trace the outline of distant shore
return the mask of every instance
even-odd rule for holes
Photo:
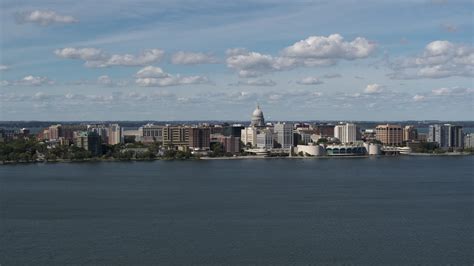
[[[47,161],[6,161],[0,162],[0,165],[4,165],[46,163],[75,163],[98,162],[135,162],[168,161],[188,161],[192,160],[196,161],[201,160],[242,160],[265,159],[339,159],[376,158],[385,157],[390,158],[404,156],[424,156],[428,157],[451,156],[473,156],[473,153],[452,152],[450,153],[442,153],[438,154],[430,153],[415,153],[396,155],[373,155],[341,156],[274,156],[254,155],[244,156],[222,157],[196,157],[184,159],[168,158],[140,159],[131,159],[127,160],[110,158],[105,159],[101,158],[94,158],[78,160],[71,160],[59,159]]]

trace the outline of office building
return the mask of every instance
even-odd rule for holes
[[[464,139],[462,126],[450,125],[452,124],[447,124],[441,125],[437,124],[435,125],[430,125],[428,133],[428,141],[431,142],[437,143],[440,148],[462,148]]]
[[[102,154],[102,144],[100,136],[96,132],[90,131],[91,132],[85,131],[81,131],[75,133],[74,143],[77,147],[82,148],[88,151],[90,151],[93,156],[98,156]]]
[[[287,123],[278,123],[274,125],[274,133],[276,136],[275,138],[279,146],[284,149],[289,149],[294,146],[293,139],[294,139],[293,132],[293,124]]]
[[[414,141],[418,139],[418,133],[417,129],[413,126],[412,125],[408,125],[403,128],[403,141],[406,142],[410,142]]]
[[[121,143],[122,141],[123,143],[122,136],[122,131],[121,127],[117,124],[110,124],[108,128],[108,144],[111,145],[116,145]]]
[[[237,154],[240,153],[240,146],[241,142],[239,137],[229,136],[225,136],[221,135],[217,137],[217,141],[222,144],[223,149],[225,153]]]
[[[257,148],[263,149],[270,150],[272,149],[274,144],[273,141],[274,138],[273,133],[271,130],[267,129],[262,129],[264,130],[260,130],[256,137],[257,138],[256,143]]]
[[[255,127],[247,127],[241,130],[241,140],[245,146],[255,147],[257,142],[257,128]]]
[[[189,144],[189,127],[181,126],[173,126],[167,125],[163,127],[163,145],[167,147],[171,147],[176,148],[183,150],[187,149],[187,148]]]
[[[334,126],[334,137],[340,140],[341,143],[352,143],[356,142],[357,138],[357,128],[355,124],[349,123],[345,123],[347,124],[342,124]]]
[[[210,128],[208,127],[193,127],[188,129],[189,131],[189,148],[193,150],[209,150],[210,148]]]
[[[148,124],[141,127],[141,129],[144,143],[163,142],[163,126],[151,124]]]
[[[378,125],[375,130],[376,132],[376,140],[380,141],[381,142],[385,145],[392,146],[398,146],[402,145],[403,139],[403,134],[402,129],[400,125],[393,125],[388,124],[384,125]]]

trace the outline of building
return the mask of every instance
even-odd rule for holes
[[[273,149],[273,133],[271,130],[267,129],[263,129],[258,133],[256,137],[257,139],[256,144],[257,148],[262,149],[269,150]]]
[[[163,126],[156,125],[152,124],[148,124],[141,127],[142,132],[143,140],[144,143],[163,142]]]
[[[276,123],[274,127],[274,132],[276,136],[276,140],[279,145],[284,149],[289,149],[294,146],[293,139],[294,139],[293,132],[293,124],[287,123]]]
[[[428,133],[428,141],[431,142],[437,143],[440,148],[462,148],[464,139],[462,126],[459,126],[448,124],[441,125],[437,124],[435,125],[430,125]]]
[[[56,124],[58,125],[51,125],[48,129],[48,139],[51,140],[58,140],[62,135],[62,128],[61,124]]]
[[[357,127],[355,124],[349,123],[345,123],[347,124],[342,124],[334,126],[334,137],[339,139],[341,143],[352,143],[356,142],[357,138]]]
[[[466,149],[470,149],[474,148],[474,133],[468,133],[470,134],[466,134],[464,138],[464,148]]]
[[[343,144],[345,145],[330,145],[326,147],[326,152],[328,156],[358,156],[365,155],[368,153],[367,152],[366,148],[362,145],[356,145],[350,144],[352,145],[347,145]]]
[[[94,132],[98,134],[100,138],[102,143],[108,143],[108,129],[105,125],[101,124],[95,124],[93,125],[88,125],[87,127],[87,131],[92,132]]]
[[[253,113],[252,112],[251,122],[250,126],[255,127],[263,127],[265,126],[265,122],[263,112],[260,108],[258,104],[257,106]]]
[[[181,149],[187,149],[189,144],[189,127],[181,126],[173,126],[167,125],[163,127],[163,144],[164,146],[176,148]]]
[[[191,127],[193,128],[189,128],[189,148],[193,150],[210,150],[210,128],[208,127]]]
[[[122,131],[121,127],[117,124],[110,124],[108,127],[108,144],[111,145],[115,145],[119,144],[123,142],[122,135]]]
[[[222,135],[217,137],[217,141],[222,144],[223,149],[225,153],[229,153],[234,154],[240,153],[240,142],[241,142],[239,137],[229,136],[224,136]]]
[[[394,146],[398,146],[402,145],[403,139],[403,134],[402,129],[400,125],[393,125],[388,124],[384,125],[378,125],[375,130],[376,130],[376,140],[380,141],[381,142],[385,145]]]
[[[418,132],[416,128],[415,127],[411,125],[408,125],[403,128],[403,141],[406,142],[410,142],[418,140]]]
[[[250,145],[251,147],[255,147],[257,143],[257,128],[255,127],[247,127],[241,130],[241,139],[245,146]]]
[[[222,131],[222,135],[227,136],[232,136],[236,137],[241,138],[241,130],[245,128],[243,125],[239,124],[235,124],[233,125],[228,125],[224,126]]]
[[[82,148],[88,151],[90,151],[93,156],[98,156],[102,154],[102,144],[100,136],[96,132],[90,131],[91,132],[85,131],[79,131],[81,132],[76,132],[74,140],[75,145],[80,148]]]

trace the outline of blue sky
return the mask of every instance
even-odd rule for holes
[[[123,0],[79,1],[3,0],[1,4],[0,97],[1,120],[193,120],[207,119],[246,120],[258,101],[269,120],[396,120],[409,119],[472,120],[474,87],[473,9],[474,1],[413,0],[409,1],[233,1],[229,3],[222,1],[127,1]]]

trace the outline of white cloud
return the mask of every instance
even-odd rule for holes
[[[435,41],[428,44],[419,56],[403,58],[396,60],[391,66],[394,72],[388,75],[393,79],[397,79],[442,78],[457,76],[471,77],[474,76],[474,48],[471,46],[452,43],[448,41]]]
[[[327,37],[321,36],[312,36],[302,41],[296,43],[286,48],[280,52],[280,56],[274,56],[246,50],[242,48],[228,49],[226,62],[228,67],[236,70],[240,77],[257,77],[271,72],[289,70],[299,67],[305,67],[328,66],[336,64],[339,59],[353,60],[367,57],[372,54],[375,49],[376,45],[363,38],[357,38],[351,42],[344,42],[342,37],[338,34],[334,34]]]
[[[374,94],[381,93],[384,87],[378,84],[370,84],[364,89],[364,93],[369,94]]]
[[[35,23],[43,26],[47,26],[54,23],[62,24],[66,24],[77,23],[78,19],[74,18],[73,16],[65,15],[60,15],[54,11],[48,10],[33,10],[35,11],[18,13],[17,16],[17,21],[21,23]]]
[[[237,85],[244,86],[269,86],[267,87],[275,86],[276,84],[276,82],[270,79],[250,79],[248,80],[242,80],[237,83]]]
[[[306,77],[302,79],[297,81],[298,84],[303,85],[316,85],[325,83],[318,78],[314,77]]]
[[[338,78],[342,77],[342,75],[340,74],[334,73],[336,74],[327,74],[322,76],[327,79]]]
[[[29,75],[22,78],[22,79],[14,83],[17,85],[38,86],[55,84],[54,83],[54,82],[50,80],[46,77],[36,76]]]
[[[366,58],[374,52],[376,48],[376,44],[367,40],[366,38],[358,37],[350,42],[346,42],[342,36],[338,34],[333,34],[326,37],[324,36],[311,36],[304,40],[297,42],[283,50],[282,54],[289,57],[309,58],[318,59],[344,59],[351,60],[361,58]]]
[[[416,94],[418,95],[413,96],[413,100],[417,102],[419,102],[425,100],[426,97],[422,95]]]
[[[75,48],[69,47],[55,50],[56,55],[62,58],[75,59],[79,59],[85,61],[85,67],[93,67],[100,68],[114,66],[141,66],[157,62],[161,60],[164,54],[164,51],[160,49],[151,49],[145,50],[141,53],[137,55],[127,54],[114,54],[110,55],[99,49],[95,48]]]
[[[453,88],[442,88],[434,89],[432,90],[432,94],[435,96],[466,96],[472,94],[474,94],[474,89],[472,88],[465,88],[459,87],[455,87]]]
[[[174,86],[181,85],[202,84],[209,83],[208,77],[198,76],[189,76],[173,75],[166,73],[159,67],[147,66],[137,72],[135,81],[137,85],[147,87],[157,87]]]
[[[171,60],[171,64],[184,65],[206,64],[211,64],[218,63],[218,60],[213,56],[209,54],[202,53],[186,52],[180,51],[178,52],[173,54]]]
[[[99,76],[97,80],[97,83],[101,85],[111,86],[113,83],[112,79],[107,75],[101,75],[103,76]]]
[[[10,69],[10,67],[6,65],[0,65],[0,71],[5,71]]]

